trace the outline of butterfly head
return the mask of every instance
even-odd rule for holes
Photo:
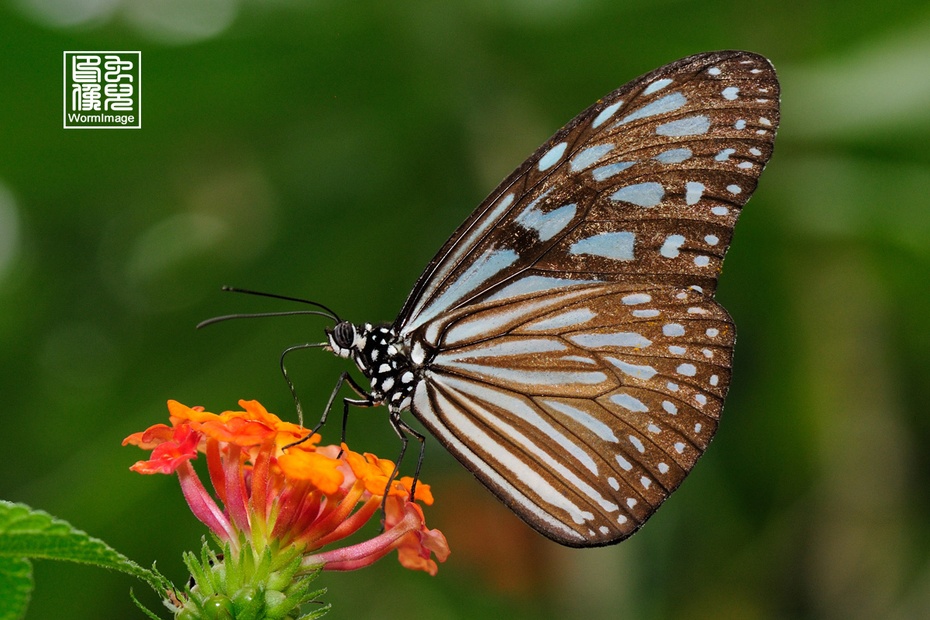
[[[361,332],[355,325],[347,321],[340,321],[331,329],[326,330],[329,346],[333,353],[342,358],[350,358],[353,352],[363,350],[366,344],[366,334]]]

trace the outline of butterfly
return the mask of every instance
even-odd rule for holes
[[[386,405],[396,432],[423,438],[399,417],[408,409],[469,471],[529,525],[555,542],[577,548],[617,543],[634,533],[683,481],[714,436],[730,381],[735,328],[726,310],[714,300],[717,278],[737,220],[771,154],[779,118],[779,85],[771,63],[759,55],[737,50],[692,55],[643,75],[599,100],[558,131],[495,189],[445,243],[417,281],[396,320],[390,325],[357,324],[340,320],[327,333],[326,347],[338,356],[352,360],[371,385],[366,389],[344,372],[337,388],[346,380],[361,398],[344,400],[345,407]]]

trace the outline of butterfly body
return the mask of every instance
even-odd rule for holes
[[[410,407],[415,381],[420,374],[420,369],[413,365],[407,354],[407,348],[403,342],[399,341],[393,328],[386,325],[374,326],[368,323],[355,325],[347,321],[342,321],[331,330],[327,330],[329,347],[337,356],[353,360],[361,372],[370,380],[370,390],[365,394],[372,406],[386,404],[392,413],[396,414]]]
[[[713,299],[719,272],[738,216],[771,153],[778,120],[778,83],[769,61],[749,52],[713,52],[682,59],[630,82],[581,113],[500,184],[451,237],[422,274],[393,325],[340,323],[327,333],[332,351],[353,360],[372,385],[362,404],[388,404],[394,424],[407,409],[486,486],[531,526],[558,543],[579,547],[613,544],[635,532],[688,474],[714,435],[728,387],[735,331],[728,313]]]

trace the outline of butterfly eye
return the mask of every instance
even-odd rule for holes
[[[354,325],[346,320],[337,324],[329,335],[331,343],[337,354],[344,356],[354,343],[356,337],[356,333]]]

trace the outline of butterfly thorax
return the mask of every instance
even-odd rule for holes
[[[406,409],[410,406],[416,377],[414,368],[406,352],[404,343],[399,339],[393,328],[387,325],[374,326],[370,323],[358,324],[342,321],[331,330],[327,330],[330,348],[337,356],[353,360],[359,369],[370,381],[370,395],[376,404],[387,404],[392,411],[398,411]]]

